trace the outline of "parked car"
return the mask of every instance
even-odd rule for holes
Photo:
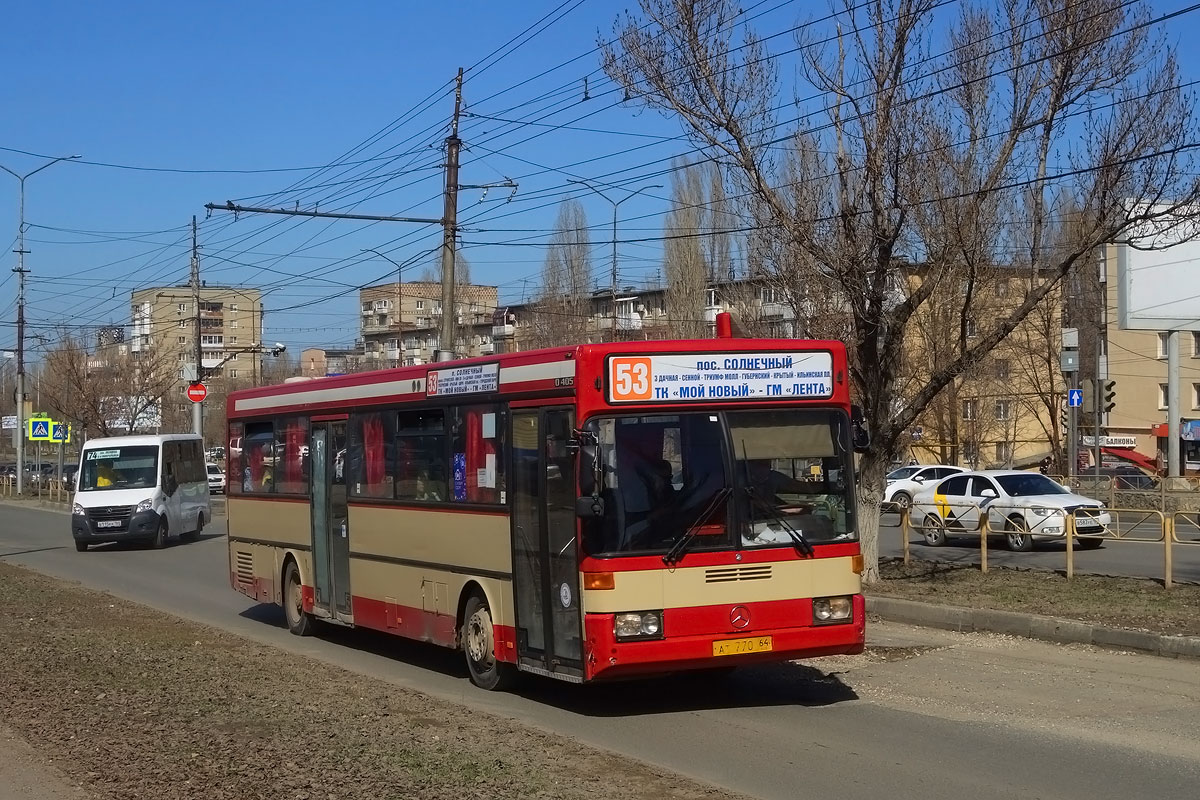
[[[226,491],[226,478],[225,474],[217,464],[207,462],[206,466],[208,483],[210,494],[224,494]]]
[[[908,465],[888,473],[883,500],[884,505],[899,511],[911,507],[914,496],[924,488],[942,479],[966,471],[958,466],[936,465]]]
[[[975,532],[980,524],[980,515],[986,512],[991,530],[1003,538],[1009,550],[1030,551],[1035,540],[1062,540],[1066,533],[1066,515],[1074,511],[1079,545],[1088,550],[1103,544],[1103,536],[1113,520],[1099,501],[1076,494],[1040,473],[1006,470],[986,470],[956,474],[923,490],[913,499],[912,518],[921,525],[926,544],[941,547],[954,532]]]

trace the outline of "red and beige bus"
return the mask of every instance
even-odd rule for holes
[[[521,671],[577,682],[862,652],[865,636],[860,553],[855,524],[854,447],[863,444],[852,419],[845,348],[836,341],[722,339],[624,342],[558,348],[316,379],[233,392],[228,399],[228,534],[232,587],[259,601],[283,605],[290,630],[303,636],[320,623],[360,626],[463,649],[473,682],[489,690],[506,686]]]

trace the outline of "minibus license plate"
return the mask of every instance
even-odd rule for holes
[[[771,636],[758,637],[717,641],[713,642],[713,656],[723,656],[770,651],[774,648]]]
[[[121,526],[121,520],[107,520],[105,521],[99,521],[95,523],[98,528],[115,528]]]

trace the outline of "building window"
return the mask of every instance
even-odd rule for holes
[[[996,401],[995,408],[995,419],[999,421],[1010,421],[1012,401],[1009,399],[1001,399]]]
[[[1001,464],[1008,464],[1012,458],[1012,447],[1010,443],[1004,442],[1002,443],[997,443],[995,447],[995,460]]]
[[[966,334],[968,338],[972,338],[976,336],[977,332],[976,325],[974,320],[969,317],[966,321]]]
[[[1192,383],[1193,396],[1192,409],[1200,409],[1200,383]]]
[[[1157,333],[1157,358],[1162,359],[1166,359],[1168,356],[1168,348],[1169,334],[1164,332]]]
[[[178,339],[178,344],[186,344],[187,340],[188,339],[184,336],[179,336]]]
[[[417,299],[416,304],[416,309],[420,310],[424,309],[424,300]]]
[[[1006,298],[1009,294],[1009,282],[1007,278],[1002,278],[997,281],[996,286],[996,298]]]
[[[186,303],[177,303],[177,313],[185,313],[186,309]]]
[[[239,311],[239,306],[235,303],[231,303],[229,308],[231,312],[235,312]]]
[[[995,366],[996,378],[1000,380],[1008,380],[1010,376],[1010,362],[1006,359],[997,359],[995,362]]]
[[[977,463],[979,459],[979,451],[978,444],[973,441],[964,441],[962,445],[963,456],[963,460],[972,465]]]
[[[176,403],[176,410],[181,412],[186,410],[188,404],[182,403]]]
[[[231,378],[237,378],[238,376],[238,371],[235,369],[230,369],[227,375]]]
[[[178,327],[181,329],[185,329],[187,326],[187,321],[185,320],[180,320],[178,323]]]
[[[238,342],[238,337],[236,336],[231,336],[229,340],[229,344],[236,345]]]
[[[183,352],[179,352],[177,358],[178,362],[185,362],[187,359],[187,354]]]
[[[971,421],[977,419],[978,409],[978,401],[974,399],[962,400],[962,417],[964,420]]]
[[[231,320],[229,323],[229,327],[235,329],[239,327],[238,321],[236,320]]]
[[[181,369],[178,370],[177,377],[181,379],[185,379],[185,370],[181,368]]]
[[[1193,358],[1200,358],[1200,332],[1196,331],[1192,331],[1193,353]]]
[[[1159,384],[1159,409],[1163,410],[1168,408],[1168,385],[1164,383],[1165,384]]]

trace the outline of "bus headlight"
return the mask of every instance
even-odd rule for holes
[[[852,596],[837,596],[836,597],[814,598],[813,603],[813,623],[817,625],[845,622],[852,619]]]
[[[643,611],[616,614],[614,620],[614,632],[617,639],[643,639],[660,638],[662,634],[662,611]]]
[[[143,499],[137,506],[135,511],[139,512],[148,511],[153,509],[154,503],[153,498]]]
[[[75,503],[72,508],[73,515],[80,516],[84,516],[85,512],[84,508],[78,503]]]

